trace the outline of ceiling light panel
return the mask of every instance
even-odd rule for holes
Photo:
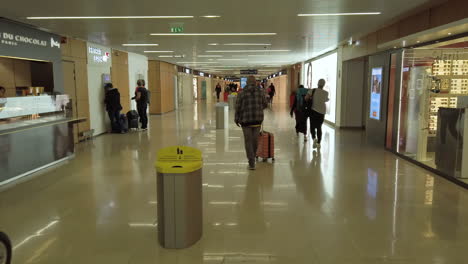
[[[245,61],[249,59],[247,59],[218,59],[218,61]]]
[[[152,33],[149,35],[154,36],[260,36],[277,35],[277,33]]]
[[[136,44],[122,44],[122,46],[133,47],[138,47],[153,46],[159,46],[159,44],[138,44],[134,43]]]
[[[372,15],[379,15],[382,13],[380,12],[360,12],[356,13],[322,13],[304,14],[298,14],[299,17],[312,17],[329,16],[353,16]]]
[[[239,53],[246,52],[244,53],[253,52],[289,52],[292,50],[209,50],[205,52],[214,53]]]
[[[171,53],[175,51],[173,51],[144,51],[144,53]]]
[[[223,55],[199,55],[196,57],[200,57],[213,58],[223,57]]]
[[[60,17],[27,17],[27,19],[32,20],[70,20],[89,19],[184,19],[195,18],[192,16],[62,16]]]
[[[204,15],[206,16],[202,16],[200,17],[207,18],[219,18],[222,16],[216,15]]]
[[[229,46],[270,46],[273,44],[261,43],[227,43],[222,45]]]

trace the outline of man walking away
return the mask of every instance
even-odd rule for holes
[[[120,112],[122,108],[120,101],[120,94],[117,88],[114,88],[112,83],[107,83],[104,88],[105,88],[105,98],[104,102],[106,106],[106,110],[108,113],[109,118],[111,123],[112,133],[121,133],[122,129],[120,125]]]
[[[325,79],[320,79],[318,83],[318,88],[310,90],[306,97],[306,101],[310,101],[312,105],[312,109],[310,115],[310,127],[312,138],[314,141],[313,148],[321,148],[322,132],[322,126],[324,121],[324,117],[326,112],[326,104],[329,100],[329,96],[328,92],[323,89],[326,83]]]
[[[275,87],[273,83],[272,82],[269,88],[269,92],[268,92],[270,97],[270,101],[272,105],[273,104],[273,100],[275,95],[276,95],[276,91]]]
[[[136,90],[134,99],[136,100],[137,108],[138,113],[140,117],[141,126],[141,130],[143,131],[147,130],[148,121],[147,112],[147,107],[149,103],[149,93],[147,89],[145,87],[145,81],[141,79],[136,82],[138,86]]]
[[[250,75],[247,80],[247,84],[242,93],[239,94],[237,99],[235,113],[235,123],[242,128],[244,136],[246,154],[248,159],[250,170],[255,170],[255,161],[258,145],[258,139],[260,131],[264,118],[264,110],[268,105],[264,90],[257,87],[255,77]]]
[[[222,90],[221,85],[218,83],[216,86],[215,90],[217,98],[218,103],[220,99],[220,94]]]

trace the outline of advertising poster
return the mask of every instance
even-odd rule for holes
[[[371,87],[370,108],[370,117],[371,119],[380,120],[381,101],[382,85],[382,74],[383,70],[382,66],[377,68],[372,68]]]
[[[241,85],[240,85],[243,90],[246,86],[247,84],[247,78],[246,77],[242,77],[240,80]]]

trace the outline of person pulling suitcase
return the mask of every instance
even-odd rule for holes
[[[247,80],[247,84],[242,93],[239,93],[236,103],[235,112],[235,122],[237,126],[242,127],[245,143],[245,148],[248,160],[250,170],[255,170],[255,165],[258,146],[258,140],[262,123],[264,119],[264,111],[268,106],[268,102],[266,98],[264,90],[260,88],[256,85],[256,80],[254,76],[249,76]]]

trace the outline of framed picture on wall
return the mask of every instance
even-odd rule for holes
[[[371,86],[370,92],[371,90],[370,103],[370,113],[369,115],[370,119],[379,120],[381,119],[381,111],[382,89],[382,83],[383,67],[374,67],[376,68],[372,68],[371,83],[370,88]]]

